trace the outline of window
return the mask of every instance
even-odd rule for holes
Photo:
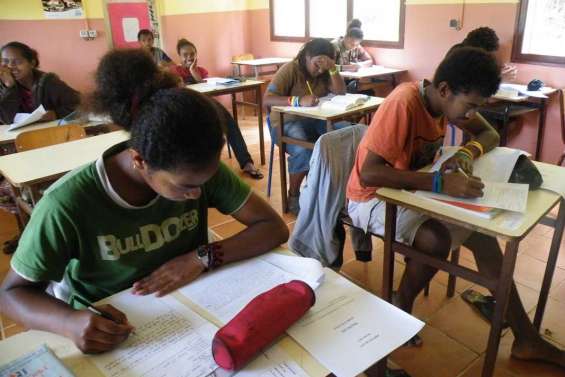
[[[512,55],[512,61],[530,63],[552,64],[565,65],[565,0],[522,0],[520,6],[519,14],[515,34]]]
[[[355,17],[361,20],[364,34],[364,45],[381,47],[398,48],[403,48],[404,30],[405,0],[270,0],[271,40],[276,41],[298,41],[303,42],[315,37],[332,39],[344,35],[348,22]]]

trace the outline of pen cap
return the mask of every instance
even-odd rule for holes
[[[215,334],[212,345],[212,351],[214,359],[219,366],[228,370],[239,370],[255,357],[259,352],[267,347],[280,336],[284,334],[287,329],[304,315],[315,304],[315,294],[310,286],[300,280],[293,280],[288,283],[279,285],[257,296],[251,301],[231,320]]]

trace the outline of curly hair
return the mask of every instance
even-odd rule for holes
[[[39,58],[38,54],[36,50],[23,43],[17,41],[13,41],[4,45],[0,50],[0,55],[5,49],[10,49],[17,50],[22,56],[26,60],[31,63],[35,62],[35,68],[39,68]]]
[[[178,86],[178,78],[170,74],[160,71],[150,55],[138,49],[109,51],[102,59],[97,69],[95,78],[96,88],[89,97],[85,106],[88,111],[109,114],[115,123],[131,132],[130,147],[139,153],[151,169],[172,171],[179,167],[187,165],[197,168],[205,166],[218,156],[225,142],[223,129],[226,119],[220,113],[217,105],[205,95]]]
[[[436,88],[442,82],[446,82],[451,90],[454,94],[463,93],[467,94],[473,91],[480,93],[484,97],[489,97],[497,91],[501,80],[500,69],[494,57],[483,49],[474,47],[460,47],[449,53],[440,64],[436,70],[433,80],[433,84]]]
[[[499,39],[495,31],[488,27],[480,27],[469,32],[466,37],[462,42],[463,46],[476,47],[481,48],[489,52],[493,52],[499,50]]]

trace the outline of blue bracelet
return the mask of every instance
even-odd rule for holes
[[[441,192],[441,172],[439,171],[435,171],[437,172],[434,172],[432,184],[432,190],[434,193],[438,193]]]

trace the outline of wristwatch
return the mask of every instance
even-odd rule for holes
[[[196,248],[196,255],[199,260],[202,264],[205,269],[208,269],[210,264],[210,250],[208,246],[209,245],[201,245]]]

